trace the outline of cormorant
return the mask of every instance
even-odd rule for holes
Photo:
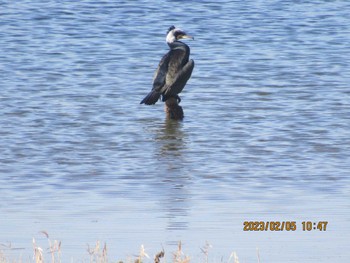
[[[170,50],[167,54],[164,55],[159,64],[153,79],[153,87],[150,93],[142,100],[140,104],[152,105],[156,103],[162,94],[162,101],[165,101],[170,98],[176,98],[180,103],[181,99],[178,95],[183,89],[191,75],[194,67],[194,61],[189,59],[190,49],[187,45],[179,40],[188,38],[193,39],[193,38],[180,29],[172,25],[168,30],[166,38],[166,41],[169,46]]]

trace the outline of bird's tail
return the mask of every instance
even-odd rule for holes
[[[159,100],[161,93],[155,91],[151,91],[140,103],[141,104],[152,105],[154,104]]]

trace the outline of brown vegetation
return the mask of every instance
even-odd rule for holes
[[[22,259],[16,260],[8,260],[1,248],[9,250],[12,250],[11,244],[7,245],[0,244],[0,263],[16,263],[29,262],[42,263],[46,262],[55,263],[62,263],[61,256],[61,242],[56,240],[51,241],[47,232],[43,231],[41,233],[47,238],[48,244],[48,248],[45,250],[39,246],[33,237],[33,260],[27,261],[23,261]],[[143,245],[141,245],[138,255],[124,261],[108,260],[107,254],[108,250],[105,242],[102,246],[98,240],[93,247],[88,246],[87,251],[90,257],[89,259],[89,263],[106,263],[110,262],[119,263],[135,263],[150,262],[151,260],[148,254],[147,254]],[[182,243],[179,242],[177,250],[170,254],[172,263],[188,263],[192,261],[191,258],[182,251]],[[201,250],[205,257],[204,261],[196,259],[194,262],[198,262],[209,263],[209,250],[213,247],[207,242],[201,249]],[[163,248],[162,250],[155,255],[153,261],[155,263],[164,263],[168,262],[165,256],[166,254]],[[227,262],[228,263],[239,263],[239,261],[236,253],[232,252]],[[259,251],[257,251],[258,263],[260,263]],[[78,262],[84,262],[83,260]]]

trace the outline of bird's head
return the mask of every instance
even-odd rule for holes
[[[170,44],[181,39],[195,39],[192,36],[188,35],[183,31],[181,29],[174,27],[176,26],[171,26],[168,30],[166,38],[166,41],[169,45]]]

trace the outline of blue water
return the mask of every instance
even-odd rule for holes
[[[0,234],[0,250],[11,259],[32,260],[32,237],[44,250],[49,246],[41,230],[49,233],[50,239],[62,241],[62,258],[64,262],[88,262],[87,244],[93,245],[98,240],[107,243],[109,259],[113,262],[136,255],[142,243],[150,257],[164,248],[169,263],[178,241],[182,241],[184,253],[191,256],[193,262],[205,261],[200,249],[208,242],[212,247],[209,251],[209,262],[227,262],[232,251],[236,252],[241,262],[257,262],[257,247],[261,262],[347,262],[350,257],[348,246],[350,239],[350,68],[350,3],[346,1],[48,1],[22,1],[0,1]],[[152,87],[152,77],[160,59],[167,51],[165,36],[168,26],[175,24],[196,38],[187,42],[196,65],[191,78],[181,95],[185,118],[182,122],[166,120],[162,103],[148,106],[138,104]],[[243,232],[243,221],[268,221],[296,221],[298,229],[292,232]],[[328,221],[327,231],[302,231],[302,221]]]

